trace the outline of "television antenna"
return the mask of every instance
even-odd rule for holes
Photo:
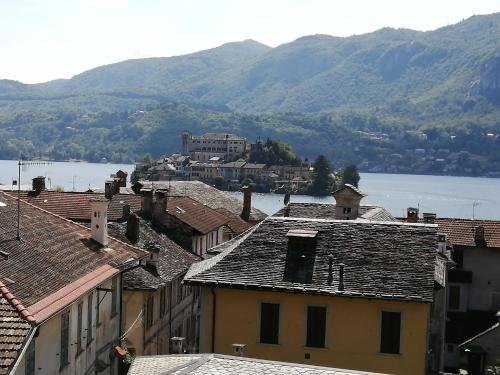
[[[472,206],[472,220],[475,220],[475,207],[479,206],[480,204],[479,202],[475,201],[473,201]]]
[[[20,215],[21,211],[20,206],[20,200],[21,180],[21,167],[23,167],[23,171],[24,171],[30,166],[43,166],[52,165],[52,163],[50,162],[38,161],[23,161],[22,158],[18,161],[18,178],[17,183],[18,187],[17,206],[17,232],[16,239],[20,241]]]

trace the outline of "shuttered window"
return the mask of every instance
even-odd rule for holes
[[[82,320],[83,310],[83,302],[80,302],[78,305],[77,327],[77,355],[83,350],[82,345],[82,336],[83,324]]]
[[[381,353],[396,354],[400,354],[400,345],[401,323],[401,312],[396,312],[382,311],[381,316],[381,334],[380,351]]]
[[[326,307],[316,306],[307,306],[307,323],[306,346],[310,347],[325,348],[326,319]]]
[[[92,342],[93,338],[93,326],[92,328],[93,322],[93,293],[90,293],[88,297],[87,320],[87,347]]]
[[[69,364],[69,357],[68,353],[69,347],[69,312],[66,312],[61,315],[61,330],[60,353],[60,367],[61,369],[65,367]]]
[[[280,305],[277,303],[261,303],[261,315],[260,338],[260,342],[263,343],[274,344],[278,344],[279,334],[279,311]]]

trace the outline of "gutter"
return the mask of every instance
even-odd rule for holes
[[[28,347],[31,342],[37,331],[38,326],[32,326],[28,338],[25,343],[22,350],[17,357],[14,363],[9,372],[9,374],[14,374],[16,371]]]

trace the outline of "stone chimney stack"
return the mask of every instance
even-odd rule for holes
[[[357,188],[349,184],[345,184],[344,186],[332,193],[332,194],[336,201],[335,210],[335,219],[342,220],[354,220],[358,218],[359,214],[360,202],[362,198],[366,195],[358,190]]]
[[[435,223],[436,215],[435,213],[423,213],[423,219],[424,223],[429,224],[433,224]]]
[[[251,207],[251,199],[252,193],[251,186],[245,186],[241,189],[243,192],[243,207],[242,212],[240,216],[243,220],[248,221],[250,217]]]
[[[417,223],[418,221],[418,216],[419,212],[418,208],[410,207],[408,207],[407,210],[407,217],[406,222],[411,223]]]
[[[91,238],[103,246],[107,246],[108,244],[107,212],[108,205],[108,201],[106,199],[98,198],[94,198],[90,200],[91,210]]]
[[[476,246],[481,247],[487,247],[487,242],[485,238],[485,233],[484,228],[482,225],[478,225],[474,227],[474,241]]]
[[[32,179],[32,190],[36,193],[34,194],[38,194],[41,192],[45,190],[45,177],[43,176],[39,176]]]
[[[153,208],[153,191],[152,189],[148,189],[142,188],[141,191],[142,198],[141,201],[141,216],[146,219],[150,219],[152,218]]]
[[[128,216],[127,221],[126,232],[126,236],[130,241],[130,242],[135,244],[139,241],[140,231],[140,224],[139,217],[134,213],[133,213]]]

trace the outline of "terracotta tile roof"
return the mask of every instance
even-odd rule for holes
[[[167,202],[167,209],[168,213],[192,228],[201,233],[204,234],[208,233],[222,226],[228,222],[228,218],[224,215],[209,207],[189,197],[170,197]]]
[[[215,210],[223,215],[229,220],[226,225],[231,233],[235,234],[239,234],[244,232],[253,226],[253,225],[247,222],[240,217],[227,210],[224,208],[219,208]]]
[[[437,225],[410,224],[394,222],[369,222],[295,218],[270,217],[238,238],[220,254],[194,265],[184,280],[189,284],[237,288],[242,289],[261,289],[313,294],[335,295],[355,297],[407,300],[431,302],[433,298],[434,279],[437,243]],[[312,246],[308,256],[311,261],[301,260],[306,268],[296,274],[309,275],[310,279],[304,280],[287,276],[286,268],[299,267],[299,263],[293,261],[295,253],[288,254],[288,240],[287,233],[292,230],[302,230],[317,231],[316,244]],[[341,262],[345,265],[344,280],[344,288],[340,288],[339,271]],[[332,257],[333,271],[331,277],[329,273],[330,256]]]
[[[120,267],[124,262],[148,255],[142,250],[110,237],[108,246],[104,248],[96,242],[90,239],[90,229],[25,202],[21,200],[21,240],[16,240],[17,216],[17,201],[13,196],[0,192],[0,240],[3,252],[8,256],[0,256],[0,281],[7,285],[10,291],[20,303],[29,310],[33,305],[60,292],[72,284],[76,288],[65,296],[67,300],[79,293],[85,293],[85,286],[76,284],[90,275],[99,276],[95,273],[98,269],[100,274],[117,272],[116,267]],[[85,285],[91,288],[92,279]]]
[[[156,289],[175,278],[185,273],[193,263],[200,261],[200,257],[184,249],[171,240],[165,235],[157,232],[148,221],[140,220],[139,239],[135,246],[145,249],[149,246],[154,245],[159,246],[158,265],[156,270],[148,266],[141,266],[128,270],[123,273],[123,285],[125,289],[136,290]],[[125,234],[126,228],[126,223],[110,223],[108,227],[108,231],[110,235],[127,243],[131,243]]]
[[[486,220],[473,220],[449,218],[436,218],[435,222],[438,226],[440,232],[447,234],[448,240],[452,245],[471,246],[475,246],[474,235],[474,228],[477,226],[483,226],[484,230],[485,239],[488,247],[496,247],[500,248],[500,221]]]
[[[149,188],[152,186],[156,189],[164,189],[169,190],[169,195],[174,196],[187,196],[213,209],[224,208],[238,216],[241,214],[244,202],[200,181],[179,181],[161,182],[141,181],[141,184],[145,187]],[[263,220],[268,216],[263,212],[253,207],[252,207],[249,221],[259,221]]]
[[[91,210],[89,200],[96,197],[104,197],[104,194],[92,193],[68,192],[43,191],[36,195],[30,191],[21,192],[21,199],[25,200],[30,203],[43,209],[73,221],[85,221],[90,220]],[[123,206],[129,204],[132,212],[141,210],[141,197],[137,195],[123,194],[117,194],[111,199],[108,209],[108,221],[114,221],[118,220],[122,217],[123,211]]]
[[[0,288],[0,375],[5,375],[9,373],[17,358],[22,349],[26,344],[33,326],[20,315],[18,309],[12,305],[12,302],[5,298],[3,294],[7,290],[4,286]]]
[[[151,356],[137,357],[132,364],[128,373],[130,375],[157,375],[161,374],[206,375],[239,374],[252,375],[259,375],[263,374],[274,375],[278,374],[299,375],[383,375],[379,373],[368,372],[302,364],[274,361],[244,357],[240,357],[217,354],[206,353],[204,354],[191,354]]]

